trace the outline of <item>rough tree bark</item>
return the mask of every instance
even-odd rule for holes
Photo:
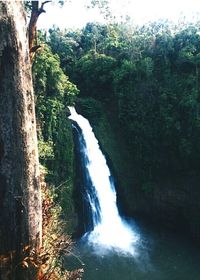
[[[21,273],[21,263],[23,256],[23,250],[29,247],[37,250],[41,244],[42,224],[41,195],[39,180],[39,171],[35,116],[34,101],[31,73],[31,67],[28,48],[29,49],[26,29],[25,16],[23,9],[22,3],[17,1],[0,1],[0,280],[11,280],[36,279],[32,273],[28,269]]]

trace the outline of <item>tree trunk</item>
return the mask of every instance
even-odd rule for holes
[[[23,9],[22,3],[17,1],[0,1],[0,280],[11,280],[36,279],[32,272],[27,269],[22,272],[21,265],[23,254],[29,248],[37,250],[40,247],[42,230],[41,195],[39,180],[39,171],[35,116],[34,101],[31,73],[31,66],[29,56],[25,17]]]

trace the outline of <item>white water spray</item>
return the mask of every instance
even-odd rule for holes
[[[77,113],[73,107],[69,107],[70,113],[69,119],[73,120],[80,127],[85,144],[84,145],[84,152],[87,156],[87,168],[94,190],[96,200],[92,199],[90,192],[88,190],[87,197],[92,210],[92,216],[94,227],[93,231],[86,233],[89,243],[93,244],[104,249],[112,249],[124,253],[135,254],[134,245],[138,238],[136,234],[131,229],[129,225],[120,217],[116,202],[116,192],[112,178],[104,156],[101,151],[97,140],[87,119]],[[99,215],[96,215],[98,211]]]

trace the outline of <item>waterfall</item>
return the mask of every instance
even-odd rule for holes
[[[100,246],[107,249],[112,249],[126,253],[134,254],[134,250],[133,246],[138,238],[127,223],[120,217],[117,206],[116,199],[116,192],[113,180],[105,158],[101,151],[97,140],[93,132],[89,121],[75,111],[75,108],[69,107],[71,115],[69,117],[74,123],[74,127],[77,131],[79,135],[79,149],[81,149],[82,161],[84,168],[84,176],[87,183],[86,196],[89,206],[90,226],[88,227],[88,231],[85,235],[90,243],[96,246]]]

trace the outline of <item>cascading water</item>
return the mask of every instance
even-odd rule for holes
[[[96,246],[106,249],[113,249],[125,253],[135,254],[134,246],[133,246],[138,238],[136,234],[131,229],[127,223],[120,217],[116,202],[116,193],[114,184],[104,156],[101,151],[97,141],[88,120],[76,112],[74,107],[69,107],[71,115],[69,117],[74,123],[74,128],[79,132],[79,147],[82,152],[82,159],[84,166],[84,176],[87,183],[86,195],[89,206],[90,224],[87,229],[89,231],[85,235],[89,243],[93,244]]]

